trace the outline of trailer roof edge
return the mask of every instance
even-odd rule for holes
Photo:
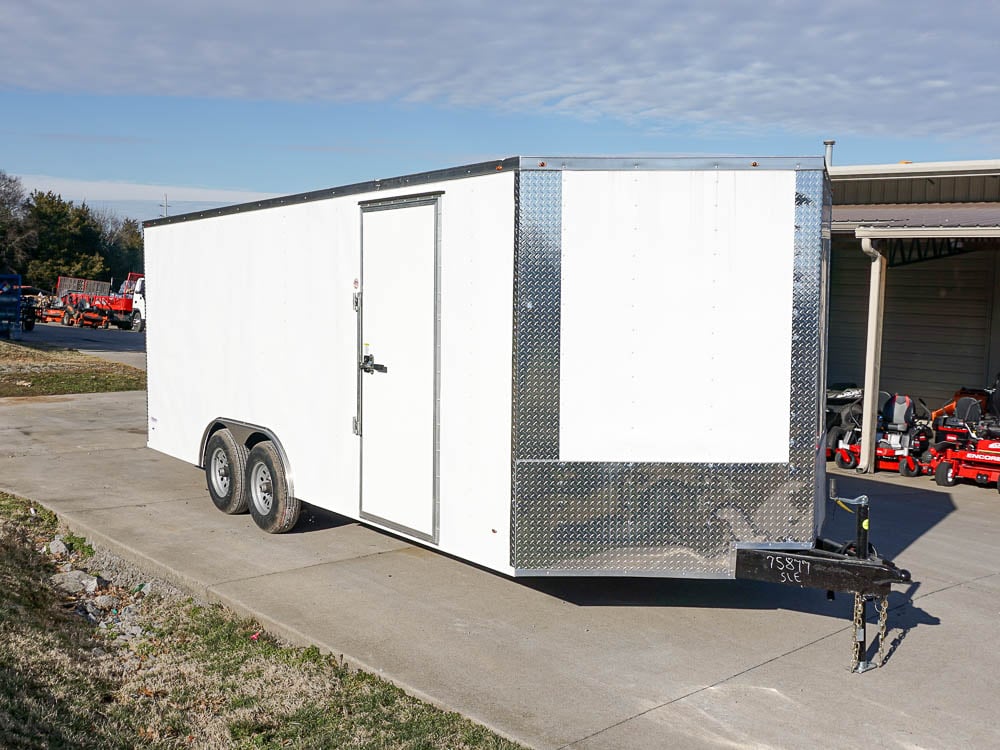
[[[713,170],[823,170],[825,166],[824,157],[733,157],[687,156],[655,157],[587,156],[583,157],[514,157],[384,179],[380,179],[210,209],[147,220],[141,224],[146,228],[311,202],[338,197],[402,188],[505,171],[672,170],[708,171]]]

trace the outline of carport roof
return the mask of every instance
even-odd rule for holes
[[[919,204],[839,205],[833,207],[832,226],[833,232],[849,232],[858,237],[900,237],[904,236],[945,237],[1000,237],[1000,203],[925,203]]]
[[[979,160],[977,161],[909,163],[874,165],[830,166],[829,171],[833,192],[834,205],[866,205],[981,203],[1000,203],[1000,160]]]
[[[887,179],[912,179],[969,176],[988,176],[995,177],[1000,174],[1000,159],[944,162],[902,162],[891,164],[831,166],[827,169],[833,182],[856,180]]]

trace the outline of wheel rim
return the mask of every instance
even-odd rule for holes
[[[228,495],[231,486],[230,471],[230,465],[224,450],[218,447],[212,454],[211,465],[211,476],[213,487],[217,495],[224,497]]]
[[[267,515],[272,507],[273,499],[273,486],[271,473],[266,465],[262,462],[258,462],[254,467],[251,476],[251,493],[253,502],[256,509],[261,515]]]

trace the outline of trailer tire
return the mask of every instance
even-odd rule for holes
[[[145,327],[145,322],[140,312],[136,311],[132,313],[131,322],[131,330],[137,332],[142,332]]]
[[[957,482],[957,478],[954,471],[954,464],[950,461],[941,461],[938,465],[935,471],[935,480],[938,485],[948,487],[954,486]]]
[[[250,514],[256,524],[264,531],[274,534],[285,533],[294,527],[298,519],[300,511],[300,501],[289,494],[285,467],[278,451],[272,441],[263,441],[252,447],[247,462],[247,480]]]
[[[236,441],[228,429],[223,429],[213,433],[206,446],[205,459],[205,467],[207,486],[214,505],[225,514],[237,514],[246,512],[248,505],[248,496],[246,485],[248,449]]]
[[[921,475],[921,467],[917,460],[911,455],[900,457],[899,466],[899,473],[905,477],[916,477]]]

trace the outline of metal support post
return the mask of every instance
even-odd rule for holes
[[[870,277],[866,355],[863,407],[861,453],[858,471],[869,473],[874,470],[875,458],[875,444],[877,420],[882,338],[882,321],[884,304],[886,260],[873,246],[871,239],[862,237],[862,251],[872,259]]]

